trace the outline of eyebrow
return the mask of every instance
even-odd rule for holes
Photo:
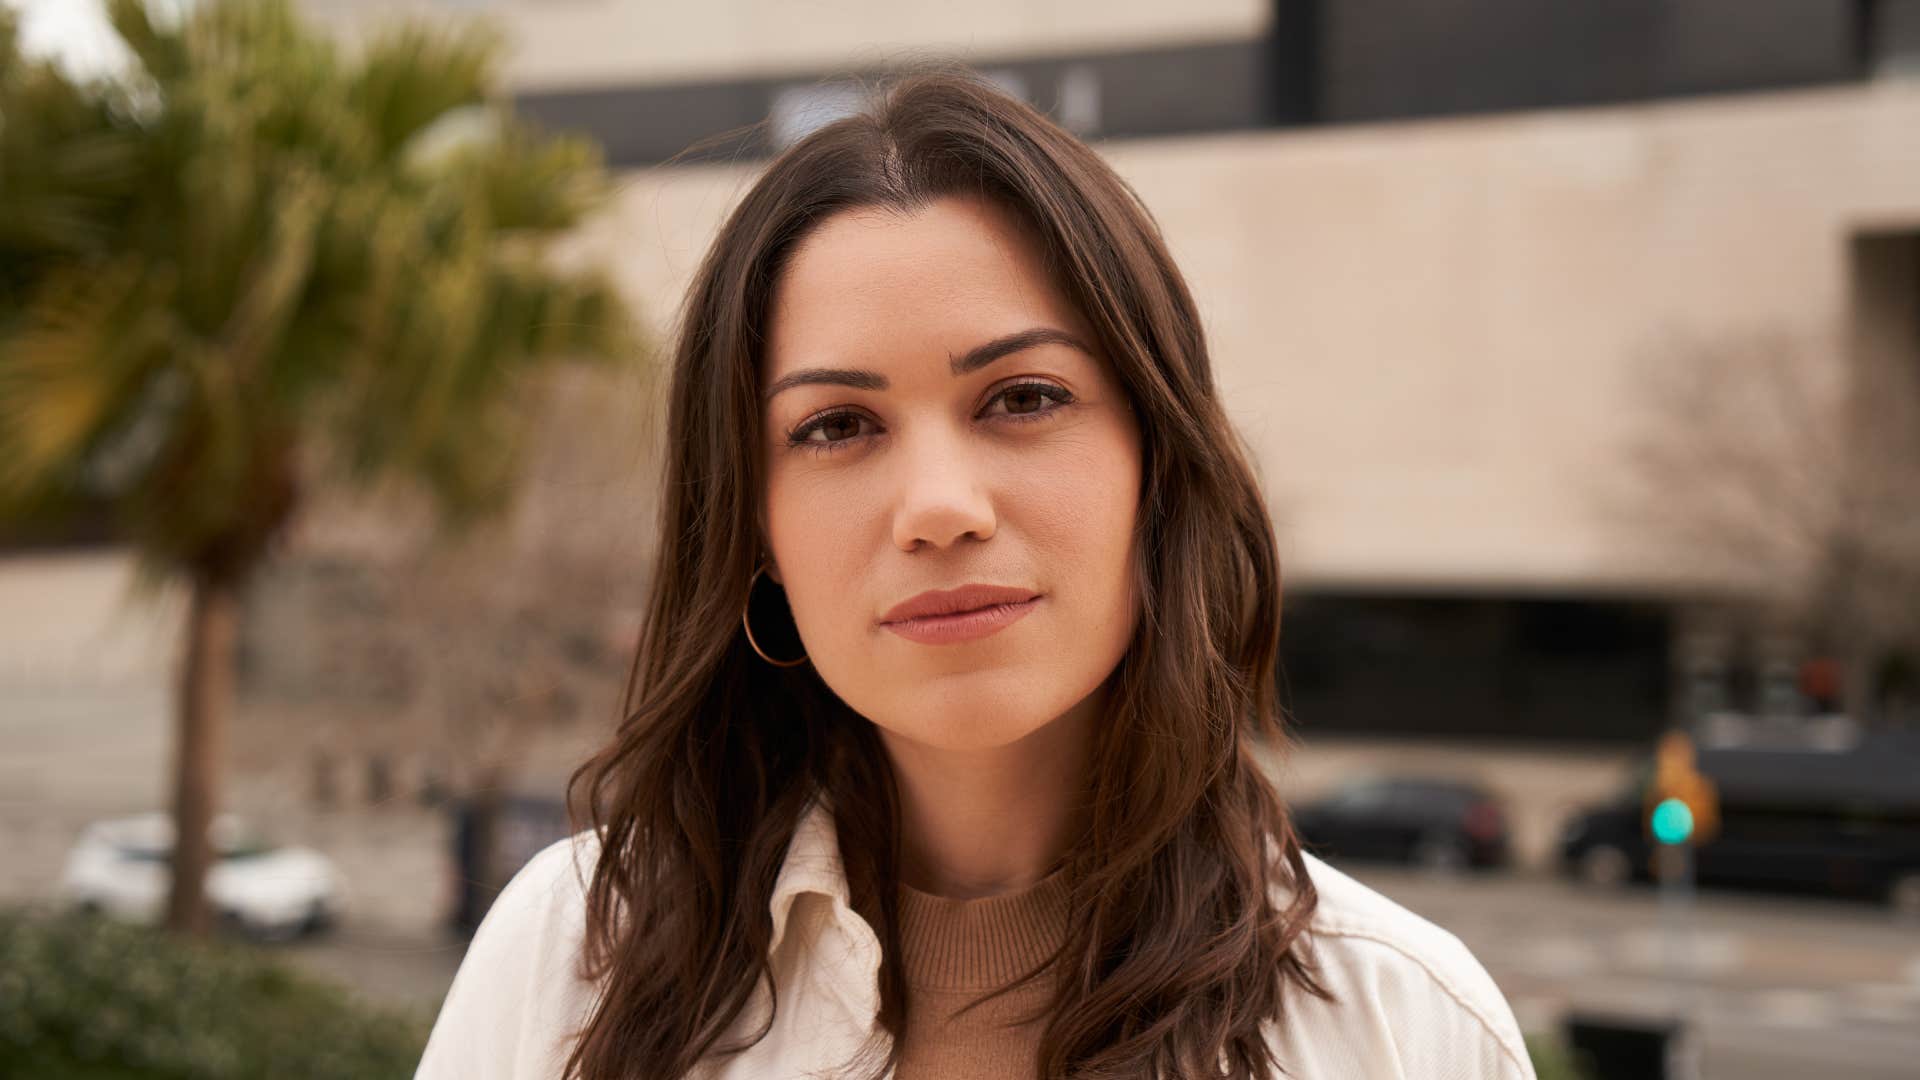
[[[950,373],[956,377],[967,375],[1007,356],[1046,344],[1066,345],[1090,356],[1093,351],[1074,336],[1053,328],[1037,327],[1005,335],[978,346],[961,355],[949,357]],[[763,394],[763,403],[781,392],[800,385],[820,384],[844,386],[866,390],[885,390],[890,383],[884,375],[864,369],[810,368],[792,372],[773,382]]]

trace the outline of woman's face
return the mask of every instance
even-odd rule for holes
[[[1116,667],[1130,640],[1137,610],[1130,567],[1141,471],[1140,437],[1131,409],[1083,319],[1054,286],[1015,218],[990,202],[954,197],[907,216],[884,210],[845,211],[821,223],[798,245],[775,289],[762,383],[767,487],[763,504],[775,579],[783,585],[811,663],[842,701],[895,736],[942,748],[981,749],[1017,741],[1089,698]],[[949,596],[945,607],[986,609],[944,617],[902,618],[898,609],[926,593],[992,586],[998,593]]]

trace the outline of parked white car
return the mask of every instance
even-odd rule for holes
[[[340,915],[342,881],[329,858],[309,848],[272,846],[230,815],[220,815],[211,827],[215,856],[206,884],[209,905],[223,926],[249,936],[268,939],[286,939],[327,928]],[[166,907],[174,833],[171,817],[159,812],[97,822],[85,828],[68,858],[59,890],[70,905],[133,921],[155,923],[161,920]]]

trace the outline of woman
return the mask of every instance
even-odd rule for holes
[[[1303,853],[1252,748],[1280,736],[1274,682],[1281,590],[1268,513],[1216,395],[1196,307],[1145,208],[1097,156],[1030,108],[967,76],[932,73],[896,82],[869,114],[826,126],[774,160],[723,226],[692,285],[676,350],[659,567],[619,734],[575,775],[574,793],[594,827],[545,851],[514,877],[480,928],[439,1017],[421,1077],[1323,1077],[1515,1078],[1532,1076],[1508,1005],[1459,941]]]

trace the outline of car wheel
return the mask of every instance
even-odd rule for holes
[[[300,925],[298,937],[321,937],[331,933],[337,927],[337,921],[332,911],[322,903],[316,902]]]
[[[1589,848],[1579,856],[1577,867],[1579,879],[1588,884],[1600,888],[1616,888],[1627,884],[1633,878],[1633,866],[1630,858],[1622,849],[1610,844],[1598,844]]]
[[[1465,844],[1460,838],[1443,834],[1434,834],[1422,838],[1416,846],[1413,854],[1415,863],[1426,871],[1439,874],[1454,874],[1463,871],[1471,859]]]
[[[1903,919],[1920,920],[1920,870],[1909,870],[1896,873],[1886,889],[1887,903],[1894,913]]]

